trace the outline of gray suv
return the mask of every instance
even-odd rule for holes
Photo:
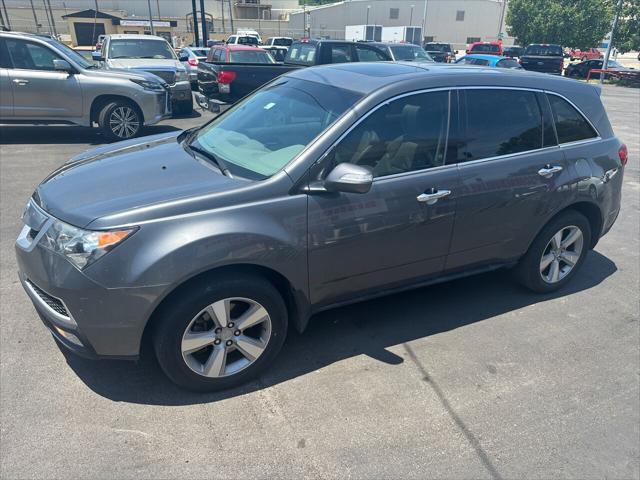
[[[296,70],[271,82],[201,128],[102,147],[75,157],[44,180],[28,202],[16,248],[21,281],[40,316],[60,344],[82,355],[104,358],[137,358],[143,339],[151,340],[161,367],[176,384],[202,391],[233,387],[253,377],[270,364],[282,346],[289,327],[303,332],[311,315],[334,306],[502,267],[512,268],[519,282],[536,292],[550,292],[563,287],[576,275],[588,252],[612,226],[619,212],[626,147],[615,137],[595,87],[541,74],[470,67],[362,62]]]
[[[121,140],[138,136],[146,125],[152,125],[171,115],[169,94],[167,85],[154,75],[145,72],[107,71],[100,69],[67,46],[49,38],[28,34],[9,32],[0,32],[0,123],[35,124],[67,124],[85,126],[97,125],[108,140]]]

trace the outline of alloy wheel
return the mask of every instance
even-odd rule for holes
[[[182,337],[181,346],[182,357],[187,365],[193,372],[206,377],[218,378],[232,375],[252,365],[264,353],[270,338],[272,328],[271,319],[266,309],[255,300],[239,297],[231,297],[214,302],[203,309],[190,321]]]
[[[584,238],[581,230],[576,226],[565,226],[555,234],[548,243],[540,259],[540,273],[543,279],[546,283],[553,284],[558,282],[565,278],[574,268],[581,256],[584,243]]]
[[[130,107],[126,106],[119,106],[112,111],[109,117],[109,124],[110,128],[115,135],[120,138],[131,138],[137,133],[140,127],[140,124],[137,113]]]

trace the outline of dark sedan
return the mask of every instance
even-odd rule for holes
[[[598,59],[596,60],[589,60],[568,65],[565,70],[564,75],[568,77],[579,78],[587,78],[590,70],[597,69],[602,69],[603,65],[603,59]],[[609,70],[623,71],[634,70],[623,66],[617,62],[612,60],[609,60],[607,68]],[[589,77],[597,79],[600,77],[600,73],[594,73]]]

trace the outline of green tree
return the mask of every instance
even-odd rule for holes
[[[515,36],[520,44],[525,45],[532,43],[553,43],[576,48],[587,48],[597,46],[610,30],[613,11],[610,0],[510,0],[506,19],[508,35]],[[630,0],[636,2],[639,0]]]
[[[623,5],[619,20],[618,28],[615,35],[613,43],[619,51],[623,52],[640,50],[640,0],[626,0]],[[611,2],[615,5],[615,0]]]

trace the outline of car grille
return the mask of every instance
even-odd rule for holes
[[[26,282],[39,297],[45,303],[54,311],[60,315],[69,318],[69,314],[63,302],[55,297],[48,294],[41,289],[29,280],[26,280]]]
[[[161,78],[167,83],[171,85],[175,83],[175,75],[176,75],[174,71],[160,70],[149,70],[148,72],[153,74]]]

